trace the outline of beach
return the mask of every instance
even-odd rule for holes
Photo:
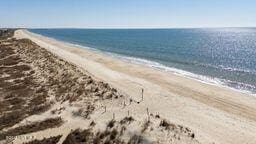
[[[31,33],[25,30],[19,30],[15,32],[15,38],[27,38],[56,55],[86,71],[96,78],[108,83],[125,94],[138,101],[141,101],[141,88],[145,89],[143,99],[139,104],[126,107],[125,109],[117,109],[113,106],[112,112],[102,116],[103,119],[115,113],[115,117],[120,117],[126,114],[128,109],[134,117],[140,117],[147,115],[146,111],[147,107],[151,113],[156,113],[173,122],[187,126],[194,131],[198,140],[203,143],[255,143],[256,139],[255,135],[256,131],[256,100],[255,96],[240,92],[227,88],[215,85],[205,83],[189,78],[184,77],[179,75],[150,68],[145,66],[128,63],[93,51],[83,49],[58,41]],[[111,102],[106,105],[111,108]]]
[[[34,138],[42,142],[58,140],[56,143],[69,143],[75,140],[74,136],[81,135],[87,133],[87,139],[92,142],[99,141],[110,141],[118,143],[126,142],[135,143],[140,141],[151,143],[205,143],[214,144],[238,143],[236,144],[247,143],[252,144],[256,143],[256,97],[252,94],[246,93],[223,86],[204,82],[178,74],[153,68],[139,64],[130,63],[102,53],[88,49],[83,49],[79,47],[47,37],[32,33],[24,29],[15,31],[14,38],[1,41],[2,47],[11,47],[14,52],[8,54],[16,53],[19,58],[11,58],[11,64],[9,59],[3,59],[2,65],[10,65],[19,66],[16,61],[21,59],[20,63],[24,63],[21,77],[30,80],[23,83],[31,88],[22,93],[33,96],[25,99],[34,109],[27,111],[24,106],[24,115],[18,115],[17,120],[6,123],[5,118],[1,120],[3,129],[0,133],[0,143],[4,136],[8,136],[16,134],[24,137],[14,139],[13,143],[18,143],[27,142],[32,139],[24,139],[25,136]],[[4,85],[13,83],[17,83],[6,75],[0,78],[8,80],[8,82],[1,85],[1,94],[20,93],[17,89],[12,90]],[[14,95],[6,95],[1,101],[1,103],[8,103]],[[10,115],[8,118],[14,117],[9,114],[8,104],[0,110],[4,114]],[[15,115],[18,111],[14,108],[11,114]],[[17,73],[9,73],[13,77],[17,77]],[[4,67],[0,70],[7,72]],[[33,101],[29,102],[32,97]],[[22,106],[23,102],[18,105]]]
[[[14,30],[6,30],[1,38],[0,45],[1,56],[0,63],[0,71],[1,75],[0,80],[0,105],[1,103],[0,112],[0,143],[22,143],[33,144],[37,143],[44,144],[51,144],[62,143],[66,144],[73,143],[162,143],[199,143],[193,131],[187,126],[172,122],[166,119],[159,114],[151,112],[148,107],[141,113],[134,113],[132,108],[142,103],[143,99],[138,100],[115,88],[111,85],[94,76],[80,67],[73,64],[54,54],[30,40],[26,38],[17,37],[13,38]]]

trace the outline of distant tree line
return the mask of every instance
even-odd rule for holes
[[[16,29],[0,29],[0,39],[4,39],[10,37],[12,37],[13,36]]]

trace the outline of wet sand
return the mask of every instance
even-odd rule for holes
[[[109,119],[114,112],[116,118],[126,116],[128,110],[134,117],[144,119],[147,115],[146,108],[151,113],[160,115],[169,121],[189,127],[195,134],[198,141],[202,143],[255,143],[256,139],[255,135],[256,131],[256,100],[255,96],[243,93],[219,86],[203,83],[193,79],[188,78],[171,73],[157,70],[143,66],[129,63],[89,50],[83,49],[58,41],[31,33],[25,30],[20,30],[15,33],[15,38],[28,38],[40,46],[57,56],[87,72],[95,79],[108,83],[126,96],[127,95],[140,104],[127,106],[123,109],[117,108],[112,102],[106,102],[105,104],[111,112],[102,115],[92,114],[91,118],[99,121]],[[141,97],[141,88],[144,88],[144,98]]]

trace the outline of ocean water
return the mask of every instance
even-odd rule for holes
[[[59,40],[74,44],[93,48],[103,52],[110,53],[119,58],[133,62],[161,69],[167,71],[172,71],[205,81],[215,83],[220,83],[233,88],[254,93],[256,92],[256,28],[213,28],[209,29],[30,29],[29,31]]]

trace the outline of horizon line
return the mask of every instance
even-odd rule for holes
[[[1,28],[0,26],[0,29],[209,29],[226,28],[256,28],[256,26],[243,26],[239,27],[225,26],[223,27],[161,27],[163,28],[157,27],[32,27],[34,28],[26,27],[5,27]]]

